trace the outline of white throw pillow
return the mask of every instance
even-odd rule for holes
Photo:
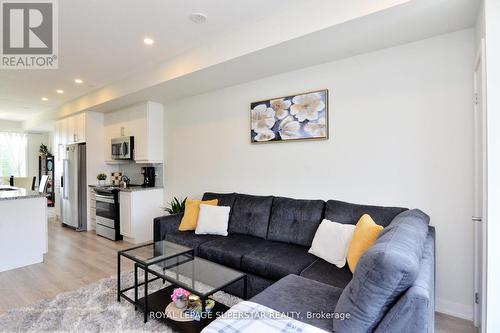
[[[309,253],[310,253],[320,258],[341,268],[346,265],[346,259],[348,248],[352,238],[355,229],[355,225],[337,223],[324,219],[319,226],[314,237]]]
[[[215,206],[203,204],[200,204],[200,209],[198,218],[197,225],[195,232],[197,234],[210,234],[226,236],[228,235],[227,228],[228,230],[228,224],[230,209],[230,207],[220,206]]]

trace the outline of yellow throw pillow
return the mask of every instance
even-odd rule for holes
[[[184,231],[195,230],[197,226],[198,217],[200,208],[200,204],[203,204],[217,206],[218,202],[217,199],[205,201],[191,199],[187,198],[185,206],[185,211],[183,217],[179,226],[179,231]]]
[[[379,234],[383,230],[383,226],[377,225],[373,220],[370,215],[364,214],[359,220],[354,231],[353,236],[348,249],[347,258],[348,265],[352,273],[354,273],[357,264],[362,255],[374,244]]]

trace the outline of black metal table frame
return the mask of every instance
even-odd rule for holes
[[[136,310],[140,304],[138,304],[138,288],[144,284],[144,323],[147,323],[148,313],[148,284],[159,279],[172,283],[173,285],[181,287],[200,297],[202,305],[200,320],[201,327],[203,327],[204,315],[206,308],[206,301],[209,296],[216,292],[221,290],[226,287],[243,279],[243,298],[247,300],[247,275],[243,273],[241,277],[236,278],[227,282],[223,285],[213,289],[208,293],[202,293],[189,286],[178,282],[178,272],[176,280],[149,269],[149,266],[156,264],[160,262],[184,255],[190,255],[185,260],[163,267],[163,271],[194,259],[195,258],[193,248],[189,251],[166,257],[148,263],[140,262],[135,258],[126,254],[127,251],[154,244],[155,243],[148,243],[136,247],[118,251],[117,280],[117,301],[120,302],[122,297],[123,298],[133,304]],[[121,255],[135,262],[134,263],[134,285],[125,289],[121,289],[120,281],[121,271]],[[144,282],[138,284],[138,268],[144,269]],[[130,290],[134,288],[134,300],[133,300],[123,293]],[[148,279],[148,272],[156,277],[152,279]]]
[[[169,256],[162,257],[152,261],[146,262],[136,258],[128,254],[127,252],[138,248],[150,246],[156,244],[153,242],[143,244],[130,248],[125,249],[117,252],[117,301],[120,302],[122,297],[123,298],[131,303],[135,305],[135,309],[137,309],[137,288],[145,283],[137,284],[137,270],[138,266],[147,268],[148,266],[183,255],[190,255],[190,258],[186,261],[194,259],[194,249],[189,248],[185,251],[180,252]],[[134,262],[134,286],[123,289],[121,289],[121,257],[123,256]],[[134,296],[135,300],[133,300],[126,295],[125,296],[125,292],[130,290],[135,288]],[[159,278],[156,278],[148,282],[156,281]],[[145,303],[147,303],[147,297],[145,297]],[[147,292],[147,285],[145,289]],[[145,323],[146,321],[146,314],[145,316]],[[145,275],[147,279],[147,274],[145,274]]]

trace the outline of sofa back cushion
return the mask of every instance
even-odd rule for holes
[[[273,202],[271,215],[267,237],[270,240],[277,241],[310,247],[316,231],[323,218],[325,202],[321,200],[299,200],[288,198],[276,197]]]
[[[325,214],[324,218],[335,222],[347,224],[356,224],[363,214],[369,214],[377,224],[384,227],[388,226],[395,217],[402,212],[407,210],[407,208],[374,206],[366,205],[360,205],[334,200],[328,200],[326,204]]]
[[[218,206],[227,206],[232,208],[234,204],[236,197],[236,193],[223,193],[205,192],[203,196],[202,201],[206,201],[216,199],[218,200]]]
[[[273,199],[273,196],[257,196],[241,194],[237,194],[234,204],[229,223],[229,233],[241,234],[253,236],[266,239],[267,232]]]
[[[376,242],[360,259],[357,266],[352,279],[343,291],[335,308],[336,313],[350,313],[350,320],[334,320],[332,329],[336,332],[372,332],[392,305],[415,281],[420,269],[420,263],[423,253],[424,245],[428,232],[429,217],[419,210],[411,210],[399,214],[389,226],[383,230]]]

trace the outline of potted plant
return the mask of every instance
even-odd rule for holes
[[[185,205],[187,198],[181,199],[174,197],[172,201],[168,204],[169,206],[165,208],[164,208],[170,215],[182,213],[185,211]]]
[[[51,154],[49,153],[47,145],[43,144],[41,144],[39,148],[39,154],[40,156],[45,158],[46,157]]]
[[[105,182],[107,178],[107,175],[104,173],[99,173],[96,178],[97,178],[98,182],[98,184],[102,186],[103,185],[105,185]]]
[[[186,307],[188,299],[190,292],[182,288],[175,288],[171,297],[171,298],[177,308],[182,309]]]

